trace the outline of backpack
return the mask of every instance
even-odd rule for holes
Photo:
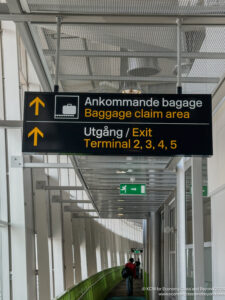
[[[124,267],[122,270],[121,274],[124,279],[125,279],[132,274],[131,273],[131,272],[129,268],[128,267]]]

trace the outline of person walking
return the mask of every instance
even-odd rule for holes
[[[138,278],[139,280],[140,274],[140,262],[139,257],[138,259],[135,263],[136,267],[136,278]]]
[[[136,265],[134,263],[134,259],[132,258],[130,258],[128,263],[125,266],[125,268],[129,270],[129,274],[126,279],[126,284],[127,288],[128,296],[132,296],[133,294],[133,278],[137,277],[136,276]]]

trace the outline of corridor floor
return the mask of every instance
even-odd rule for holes
[[[124,280],[117,285],[106,298],[108,300],[145,300],[144,293],[142,290],[143,285],[143,281],[140,279],[135,279],[133,282],[133,294],[132,298],[130,295],[128,298],[127,294],[126,285],[126,281]]]

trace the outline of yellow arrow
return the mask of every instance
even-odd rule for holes
[[[42,105],[40,106],[45,107],[45,103],[38,97],[37,97],[29,103],[29,107],[33,106],[34,104],[35,106],[35,116],[38,116],[39,114],[39,105]]]
[[[40,130],[38,130],[40,129],[36,127],[28,133],[28,138],[30,138],[33,134],[34,136],[34,141],[33,146],[37,146],[38,136],[39,134],[42,138],[44,137],[44,133]]]

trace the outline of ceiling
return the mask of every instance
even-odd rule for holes
[[[143,1],[137,0],[65,0],[27,0],[28,5],[30,12],[56,12],[71,13],[78,14],[76,13],[95,14],[130,14],[134,15],[163,14],[171,14],[175,15],[178,14],[182,15],[195,14],[212,14],[223,13],[225,10],[225,4],[223,0],[141,0]]]
[[[143,93],[176,93],[177,47],[177,29],[176,20],[178,16],[186,24],[190,21],[189,25],[182,25],[181,39],[182,73],[182,85],[184,93],[212,93],[225,74],[225,27],[219,21],[225,12],[225,0],[70,0],[8,0],[9,13],[18,14],[24,18],[23,22],[17,23],[18,29],[44,88],[53,87],[56,67],[56,58],[57,32],[56,17],[53,23],[51,17],[57,14],[62,15],[59,75],[60,90],[69,92],[73,91],[82,92],[120,92],[125,82],[135,82],[141,89]],[[172,158],[136,157],[77,156],[72,158],[84,182],[98,216],[110,218],[118,217],[129,218],[143,218],[151,211],[157,210],[166,199],[173,193],[176,186],[176,177],[175,172],[168,169]],[[151,57],[158,66],[158,72],[150,76],[133,76],[128,73],[128,58],[147,58]],[[131,177],[135,178],[135,183],[145,183],[147,187],[147,196],[119,196],[119,183],[130,183]],[[148,16],[155,17],[156,24],[145,24],[143,20]],[[67,22],[67,15],[74,16],[73,21]],[[128,17],[132,16],[130,23],[124,24]],[[98,16],[98,21],[92,22],[94,16]],[[30,15],[30,21],[25,21]],[[118,16],[122,17],[116,22]],[[169,17],[174,19],[165,19]]]
[[[105,218],[117,218],[140,219],[147,218],[149,211],[157,211],[162,204],[170,197],[173,196],[176,186],[176,175],[175,170],[170,170],[172,159],[168,157],[157,158],[151,157],[108,156],[74,156],[71,161],[76,165],[76,169],[80,171],[87,188],[89,194],[100,217]],[[125,183],[146,184],[146,195],[136,196],[126,195],[120,196],[120,184]]]

